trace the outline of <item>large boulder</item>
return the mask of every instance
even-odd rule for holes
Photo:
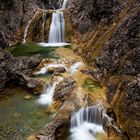
[[[28,77],[31,75],[32,69],[33,68],[35,67],[41,62],[42,58],[40,55],[35,55],[31,57],[21,56],[23,57],[13,57],[13,56],[10,52],[0,49],[0,90],[4,90],[3,89],[7,83],[11,82],[18,85],[25,87],[29,89],[33,89],[38,87],[41,83],[39,81]]]

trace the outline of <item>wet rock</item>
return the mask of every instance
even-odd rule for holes
[[[27,95],[23,97],[25,98],[23,99],[29,100],[33,97],[31,95]]]
[[[31,57],[25,57],[27,56],[19,57],[13,57],[13,55],[7,51],[0,49],[0,84],[0,90],[2,90],[8,82],[9,83],[13,83],[20,86],[30,89],[34,89],[39,87],[37,86],[41,86],[42,83],[38,80],[31,78],[28,77],[32,74],[31,73],[32,68],[36,67],[41,61],[42,59],[40,55],[35,55]],[[25,76],[25,72],[26,70],[26,74]]]
[[[57,73],[57,74],[66,72],[66,69],[63,67],[50,67],[49,69],[48,67],[48,72],[51,73]]]
[[[65,77],[67,78],[63,78],[65,79],[56,87],[54,96],[54,100],[63,100],[67,97],[70,96],[70,95],[74,89],[75,87],[76,89],[76,81],[71,77]]]

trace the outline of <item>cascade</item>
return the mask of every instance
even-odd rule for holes
[[[28,23],[25,29],[24,34],[23,43],[26,43],[26,39],[28,34],[28,29],[30,25],[30,24],[32,21],[36,16],[39,12],[40,11],[37,11],[32,18]]]
[[[45,88],[44,94],[40,95],[40,97],[37,102],[38,104],[43,105],[50,105],[52,103],[55,90],[56,86],[59,82],[63,80],[62,76],[61,78],[59,78],[53,82],[53,84],[48,87],[47,90]]]
[[[35,73],[35,75],[38,75],[47,73],[48,69],[51,68],[55,68],[64,67],[67,71],[67,67],[66,69],[65,65],[61,64],[51,64],[47,65],[44,65],[46,66],[40,69],[40,70]]]
[[[36,16],[39,12],[40,11],[42,11],[42,19],[41,36],[41,42],[37,44],[40,44],[38,45],[46,47],[49,46],[61,46],[70,45],[69,43],[65,43],[65,22],[64,15],[62,9],[65,9],[67,2],[67,0],[63,0],[63,3],[62,0],[60,0],[59,3],[61,5],[59,9],[58,10],[54,10],[52,14],[52,20],[50,26],[48,38],[48,43],[45,43],[45,31],[46,15],[46,11],[48,10],[38,9],[38,10],[32,18],[28,23],[25,29],[24,34],[23,43],[26,43],[26,39],[28,35],[28,29],[32,21]]]
[[[67,2],[69,0],[59,0],[59,8],[61,9],[65,9],[66,8]]]
[[[102,108],[97,105],[96,106],[86,107],[81,109],[77,112],[73,113],[71,120],[71,127],[70,129],[71,135],[70,139],[73,140],[96,140],[96,134],[101,133],[105,133],[103,129],[103,118],[104,116],[102,114]]]
[[[67,4],[67,1],[69,0],[64,0],[62,4],[62,9],[65,9]]]
[[[45,26],[46,16],[46,12],[43,11],[42,20],[42,42],[44,42],[44,38],[45,30]]]
[[[52,17],[52,22],[50,28],[49,34],[48,43],[63,43],[65,42],[64,38],[65,32],[65,22],[63,12],[56,10],[58,11],[53,12]]]
[[[72,74],[76,72],[77,70],[78,72],[78,68],[84,64],[81,62],[77,62],[75,63],[69,68],[68,72],[70,72]]]

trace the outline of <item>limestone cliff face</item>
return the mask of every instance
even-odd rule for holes
[[[96,77],[95,74],[97,74],[101,77],[97,79],[108,87],[107,97],[110,104],[111,104],[116,116],[118,124],[123,131],[123,132],[127,134],[130,139],[134,139],[136,140],[140,138],[140,132],[139,134],[140,126],[139,116],[140,112],[139,108],[140,102],[140,45],[140,0],[128,0],[124,1],[118,0],[110,0],[112,1],[104,0],[94,0],[90,1],[78,0],[77,1],[71,0],[69,3],[70,7],[69,9],[71,17],[73,28],[74,33],[75,33],[73,38],[78,47],[75,51],[81,55],[86,62],[96,68],[96,72],[92,72],[93,76]]]

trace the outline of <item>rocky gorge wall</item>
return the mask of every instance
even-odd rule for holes
[[[58,1],[54,0],[50,1],[52,2],[50,4],[48,0],[9,0],[3,1],[1,0],[0,3],[0,47],[3,48],[6,46],[8,46],[22,41],[23,37],[23,31],[27,25],[29,21],[38,9],[53,9],[58,6]]]
[[[139,78],[140,70],[140,23],[140,0],[128,0],[124,1],[118,0],[110,0],[112,1],[104,0],[94,0],[88,1],[80,0],[74,1],[72,0],[68,2],[70,3],[69,11],[73,27],[74,34],[73,39],[73,43],[77,44],[75,52],[81,55],[85,61],[95,69],[90,74],[108,88],[107,95],[108,101],[111,105],[117,119],[118,125],[129,138],[133,140],[138,140],[140,137],[140,132],[139,134],[140,126],[139,116],[140,112],[139,108],[140,102],[140,76]]]

